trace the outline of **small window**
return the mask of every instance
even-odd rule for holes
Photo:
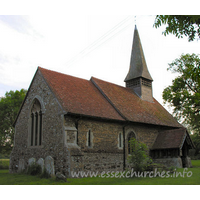
[[[122,148],[123,146],[123,136],[120,132],[119,134],[118,143],[119,144],[119,148]]]
[[[88,147],[91,147],[91,131],[89,129],[88,136]]]
[[[87,141],[86,145],[89,147],[93,147],[93,134],[91,130],[89,130],[87,134]]]

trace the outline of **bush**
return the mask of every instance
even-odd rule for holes
[[[138,141],[134,138],[133,138],[129,141],[130,143],[130,153],[131,151],[129,158],[128,156],[128,161],[131,165],[131,167],[133,167],[135,171],[143,171],[147,169],[145,168],[149,168],[148,167],[152,162],[148,154],[148,149],[146,145],[146,144],[143,143]]]
[[[41,166],[36,163],[33,163],[29,166],[28,167],[27,174],[34,175],[38,175],[42,174],[42,170]]]
[[[9,169],[9,159],[0,159],[0,169]]]
[[[199,151],[198,151],[195,149],[190,149],[189,152],[189,157],[193,160],[200,160],[200,155]]]
[[[10,158],[10,154],[4,154],[0,153],[0,159],[9,159]]]

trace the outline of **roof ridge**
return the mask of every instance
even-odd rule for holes
[[[91,76],[91,77],[90,81],[92,79],[96,79],[110,84],[120,87],[126,89],[130,89],[125,87],[125,86],[118,85],[118,84],[107,81],[101,79]],[[131,89],[131,91],[132,91],[132,90]]]
[[[101,89],[95,81],[93,77],[92,76],[90,80],[93,84],[105,98],[111,105],[121,117],[127,121],[129,120],[116,108],[116,107],[113,103],[108,97]],[[101,80],[100,78],[99,80]]]
[[[90,80],[83,78],[82,78],[75,76],[60,72],[48,69],[40,67],[37,67],[41,70],[39,71],[43,70],[44,72],[45,70],[50,72],[59,74],[70,77],[83,80],[86,81],[88,81],[89,83]]]

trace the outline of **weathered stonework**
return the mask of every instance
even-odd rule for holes
[[[28,166],[32,166],[31,165],[36,163],[36,159],[34,158],[29,158],[28,161]]]
[[[25,169],[26,168],[24,159],[20,159],[19,161],[18,170],[19,173],[23,172]]]
[[[118,142],[119,133],[123,134],[123,129],[124,125],[122,124],[110,122],[100,121],[89,119],[82,119],[66,117],[65,120],[65,126],[72,129],[72,127],[76,125],[78,129],[75,134],[78,134],[78,144],[70,145],[73,143],[66,143],[70,151],[70,157],[71,155],[70,164],[71,168],[70,169],[71,172],[86,171],[94,171],[98,172],[107,171],[122,171],[124,167],[124,157],[123,153],[124,149],[119,147]],[[155,140],[159,130],[159,128],[154,126],[145,126],[133,124],[131,125],[125,126],[125,166],[129,165],[127,164],[128,149],[127,151],[128,142],[127,137],[132,130],[136,136],[136,139],[146,143],[148,145],[149,149]],[[87,147],[87,134],[90,129],[93,135],[92,147]]]
[[[62,109],[60,105],[52,92],[49,88],[39,71],[38,70],[33,80],[23,106],[16,122],[15,127],[15,132],[14,145],[13,150],[10,156],[10,173],[17,172],[19,160],[24,159],[27,167],[29,158],[33,157],[37,160],[40,158],[44,158],[49,155],[53,157],[55,166],[55,171],[59,171],[64,174],[68,175],[69,171],[69,151],[65,145],[63,140],[65,132],[64,131],[64,114]],[[35,98],[38,99],[42,107],[43,122],[42,123],[42,146],[30,146],[30,112],[32,103]]]
[[[37,162],[38,166],[39,164],[43,173],[44,170],[44,159],[42,158],[40,158]]]
[[[49,175],[54,176],[55,175],[54,160],[51,156],[47,156],[45,159],[45,163],[44,161],[45,165],[45,168],[48,174],[51,174]]]

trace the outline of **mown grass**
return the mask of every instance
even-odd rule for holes
[[[71,178],[67,179],[67,182],[60,181],[56,181],[54,178],[48,179],[42,179],[38,176],[33,176],[25,174],[9,174],[8,170],[0,170],[0,185],[200,185],[200,160],[193,160],[192,162],[193,168],[190,168],[184,171],[187,172],[191,171],[193,176],[189,177],[188,178],[186,173],[183,178],[179,175],[177,178],[175,173],[180,172],[183,174],[184,169],[178,169],[167,178],[163,178],[159,177],[151,178],[147,177],[147,178],[142,177],[138,178],[139,177],[129,178],[103,178],[99,177],[85,178]]]

